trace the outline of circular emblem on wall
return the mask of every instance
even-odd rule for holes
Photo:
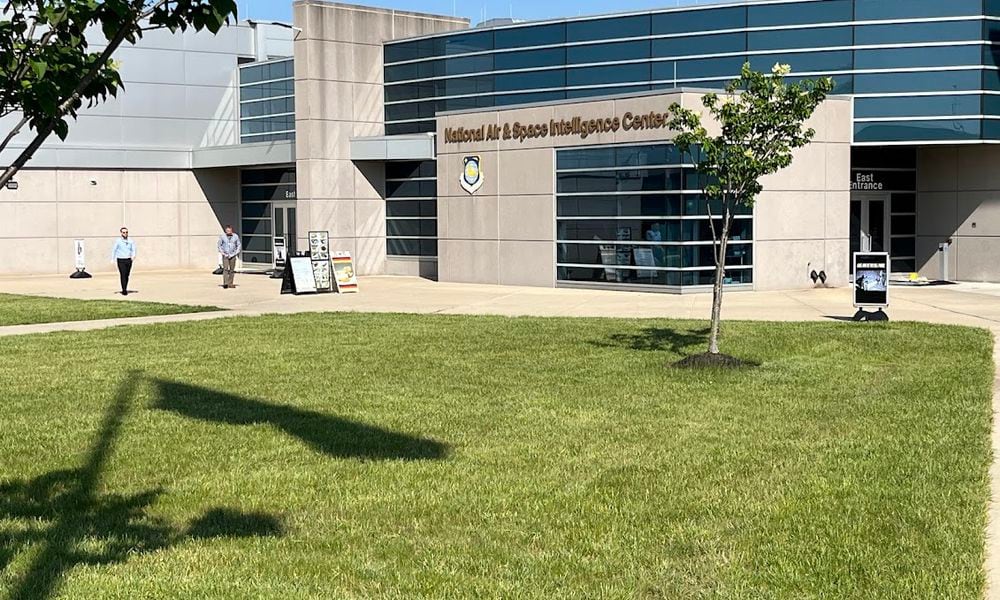
[[[471,194],[475,193],[482,185],[483,181],[483,175],[481,170],[480,155],[463,156],[463,169],[460,181],[462,188]]]

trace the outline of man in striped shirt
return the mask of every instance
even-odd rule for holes
[[[218,244],[218,251],[222,257],[223,279],[223,289],[234,287],[234,275],[237,257],[241,251],[241,244],[239,236],[235,234],[231,225],[225,226],[225,233],[219,237]]]

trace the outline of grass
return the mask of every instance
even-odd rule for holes
[[[417,598],[928,598],[980,600],[981,592],[990,426],[991,338],[985,330],[914,324],[725,324],[724,350],[762,366],[737,372],[664,369],[663,364],[703,349],[704,324],[678,321],[328,314],[227,319],[0,339],[0,592],[15,598]]]
[[[206,306],[195,306],[116,300],[87,300],[6,294],[0,294],[0,326],[122,318],[213,311],[219,308]]]

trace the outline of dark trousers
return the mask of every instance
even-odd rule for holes
[[[131,258],[119,258],[117,261],[118,268],[120,275],[121,287],[123,292],[127,291],[128,282],[133,262]]]

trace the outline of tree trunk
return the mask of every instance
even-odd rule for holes
[[[710,329],[709,354],[719,354],[718,340],[721,321],[721,312],[723,292],[723,285],[725,274],[725,262],[731,222],[731,210],[728,201],[724,201],[723,223],[715,253],[716,265],[713,287],[713,298]]]

